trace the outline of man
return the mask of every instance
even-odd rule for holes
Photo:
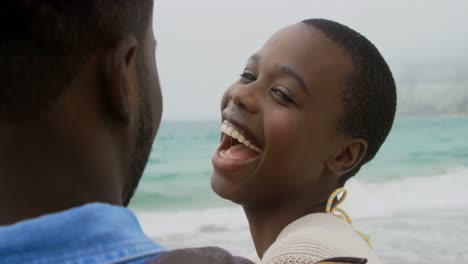
[[[162,108],[162,100],[154,56],[156,43],[153,36],[152,22],[153,0],[72,0],[66,1],[44,0],[14,0],[3,4],[0,16],[0,31],[2,38],[0,45],[0,180],[0,263],[143,263],[159,257],[164,257],[163,263],[176,263],[173,259],[187,252],[196,264],[197,259],[210,259],[214,252],[225,257],[224,261],[242,261],[219,249],[182,250],[164,254],[164,249],[144,235],[134,215],[126,208],[135,191],[145,166],[160,123]]]

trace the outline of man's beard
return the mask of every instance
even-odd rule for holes
[[[144,61],[141,52],[137,59],[137,64],[138,76],[141,83],[141,89],[140,94],[141,102],[139,111],[140,117],[138,121],[137,135],[136,136],[134,150],[131,157],[132,157],[129,174],[129,182],[125,187],[123,206],[128,206],[131,200],[134,195],[142,176],[151,152],[154,138],[153,135],[153,115],[151,111],[150,98],[148,97],[148,93],[145,89],[151,89],[152,82],[148,78],[150,76],[143,62]]]
[[[130,169],[130,182],[126,189],[127,192],[124,198],[124,206],[128,206],[132,197],[133,197],[140,181],[149,158],[151,152],[153,140],[153,134],[151,125],[152,123],[152,117],[148,103],[146,98],[140,108],[140,119],[138,123],[137,138],[136,137],[135,147],[132,155],[132,159]]]

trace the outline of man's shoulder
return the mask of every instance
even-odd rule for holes
[[[225,250],[220,248],[214,247],[205,247],[203,248],[198,248],[180,249],[166,252],[162,254],[156,258],[148,262],[148,264],[180,264],[184,263],[199,264],[205,264],[209,263],[218,264],[254,264],[251,261],[241,257],[234,256]]]

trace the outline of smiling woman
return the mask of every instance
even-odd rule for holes
[[[356,173],[363,164],[372,159],[389,132],[393,122],[396,103],[395,84],[391,73],[385,61],[375,47],[364,37],[350,28],[329,20],[315,19],[287,27],[275,33],[257,53],[250,57],[240,79],[227,90],[222,99],[222,140],[212,159],[214,169],[211,182],[213,190],[220,196],[243,206],[248,221],[258,257],[252,257],[257,263],[314,263],[325,258],[355,256],[369,259],[369,263],[377,263],[378,259],[372,250],[347,222],[335,217],[333,212],[341,212],[347,216],[334,202],[326,211],[326,205],[330,195]],[[333,203],[335,195],[329,199]]]

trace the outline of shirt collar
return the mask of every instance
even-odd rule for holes
[[[0,227],[0,263],[22,263],[31,260],[47,263],[64,262],[77,258],[94,261],[99,263],[118,259],[127,259],[135,256],[149,254],[162,251],[162,247],[152,241],[143,232],[134,214],[128,208],[97,203],[93,203],[58,213],[47,215],[8,226]]]

